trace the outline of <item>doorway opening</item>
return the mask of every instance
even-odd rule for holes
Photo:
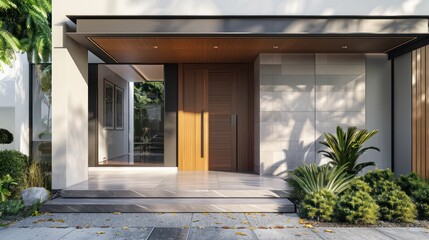
[[[89,166],[128,166],[153,167],[176,166],[176,158],[172,157],[169,161],[165,161],[165,142],[171,143],[165,139],[165,109],[166,87],[164,73],[164,65],[137,65],[115,64],[90,64],[89,71]],[[171,123],[171,115],[167,114]]]

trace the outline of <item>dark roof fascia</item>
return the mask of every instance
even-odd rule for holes
[[[78,19],[113,19],[111,20],[119,19],[117,20],[124,19],[263,19],[267,18],[290,19],[429,19],[429,15],[391,15],[393,16],[381,15],[66,15],[70,20],[76,24]]]
[[[388,59],[393,59],[402,55],[410,52],[417,49],[427,45],[429,45],[429,36],[425,35],[427,36],[420,36],[419,38],[409,42],[392,50],[392,51],[387,52],[388,56]]]

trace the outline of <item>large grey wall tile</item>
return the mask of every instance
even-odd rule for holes
[[[282,102],[283,98],[282,93],[265,92],[261,92],[260,95],[260,111],[281,111],[282,109]]]
[[[354,92],[352,91],[361,92],[365,92],[365,73],[355,75],[317,75],[316,80],[316,92],[338,92],[342,91],[347,92]]]
[[[315,98],[315,93],[313,92],[284,92],[280,94],[282,98],[282,103],[281,110],[286,111],[314,111],[315,106],[314,105],[315,101],[314,96]]]
[[[286,75],[311,75],[315,73],[316,69],[314,64],[309,65],[295,64],[289,64],[287,65],[283,64],[282,66],[282,70],[281,74]]]
[[[262,64],[264,65],[260,65],[260,74],[263,75],[267,75],[282,74],[282,66],[281,64],[275,65],[266,65]]]
[[[280,56],[281,56],[283,66],[284,65],[296,64],[303,65],[314,65],[315,63],[315,54],[309,53],[310,54],[295,53],[292,53],[288,54],[276,54]]]
[[[361,74],[365,72],[365,65],[348,65],[344,64],[342,65],[316,65],[316,74],[320,74],[325,75],[327,74],[332,75],[345,75],[349,74],[352,75],[357,74]]]
[[[363,54],[316,54],[315,60],[317,65],[323,64],[336,65],[342,65],[346,64],[355,65],[359,65],[363,63],[365,63],[365,55]]]
[[[273,53],[263,53],[265,54],[260,54],[260,64],[266,65],[275,64],[282,64],[282,55]]]

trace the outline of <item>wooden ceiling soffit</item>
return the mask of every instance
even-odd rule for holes
[[[315,37],[264,37],[218,38],[196,37],[191,38],[163,37],[126,37],[92,36],[79,41],[85,42],[88,49],[108,62],[125,63],[246,63],[253,62],[260,53],[384,53],[415,39],[411,37]]]

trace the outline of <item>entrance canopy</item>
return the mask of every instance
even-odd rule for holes
[[[68,16],[76,25],[76,31],[66,34],[71,38],[83,45],[107,63],[249,63],[254,61],[259,53],[386,53],[391,54],[401,50],[405,45],[414,44],[428,40],[428,18],[388,17],[353,17],[333,18],[329,17],[235,16],[210,17],[176,16]]]

